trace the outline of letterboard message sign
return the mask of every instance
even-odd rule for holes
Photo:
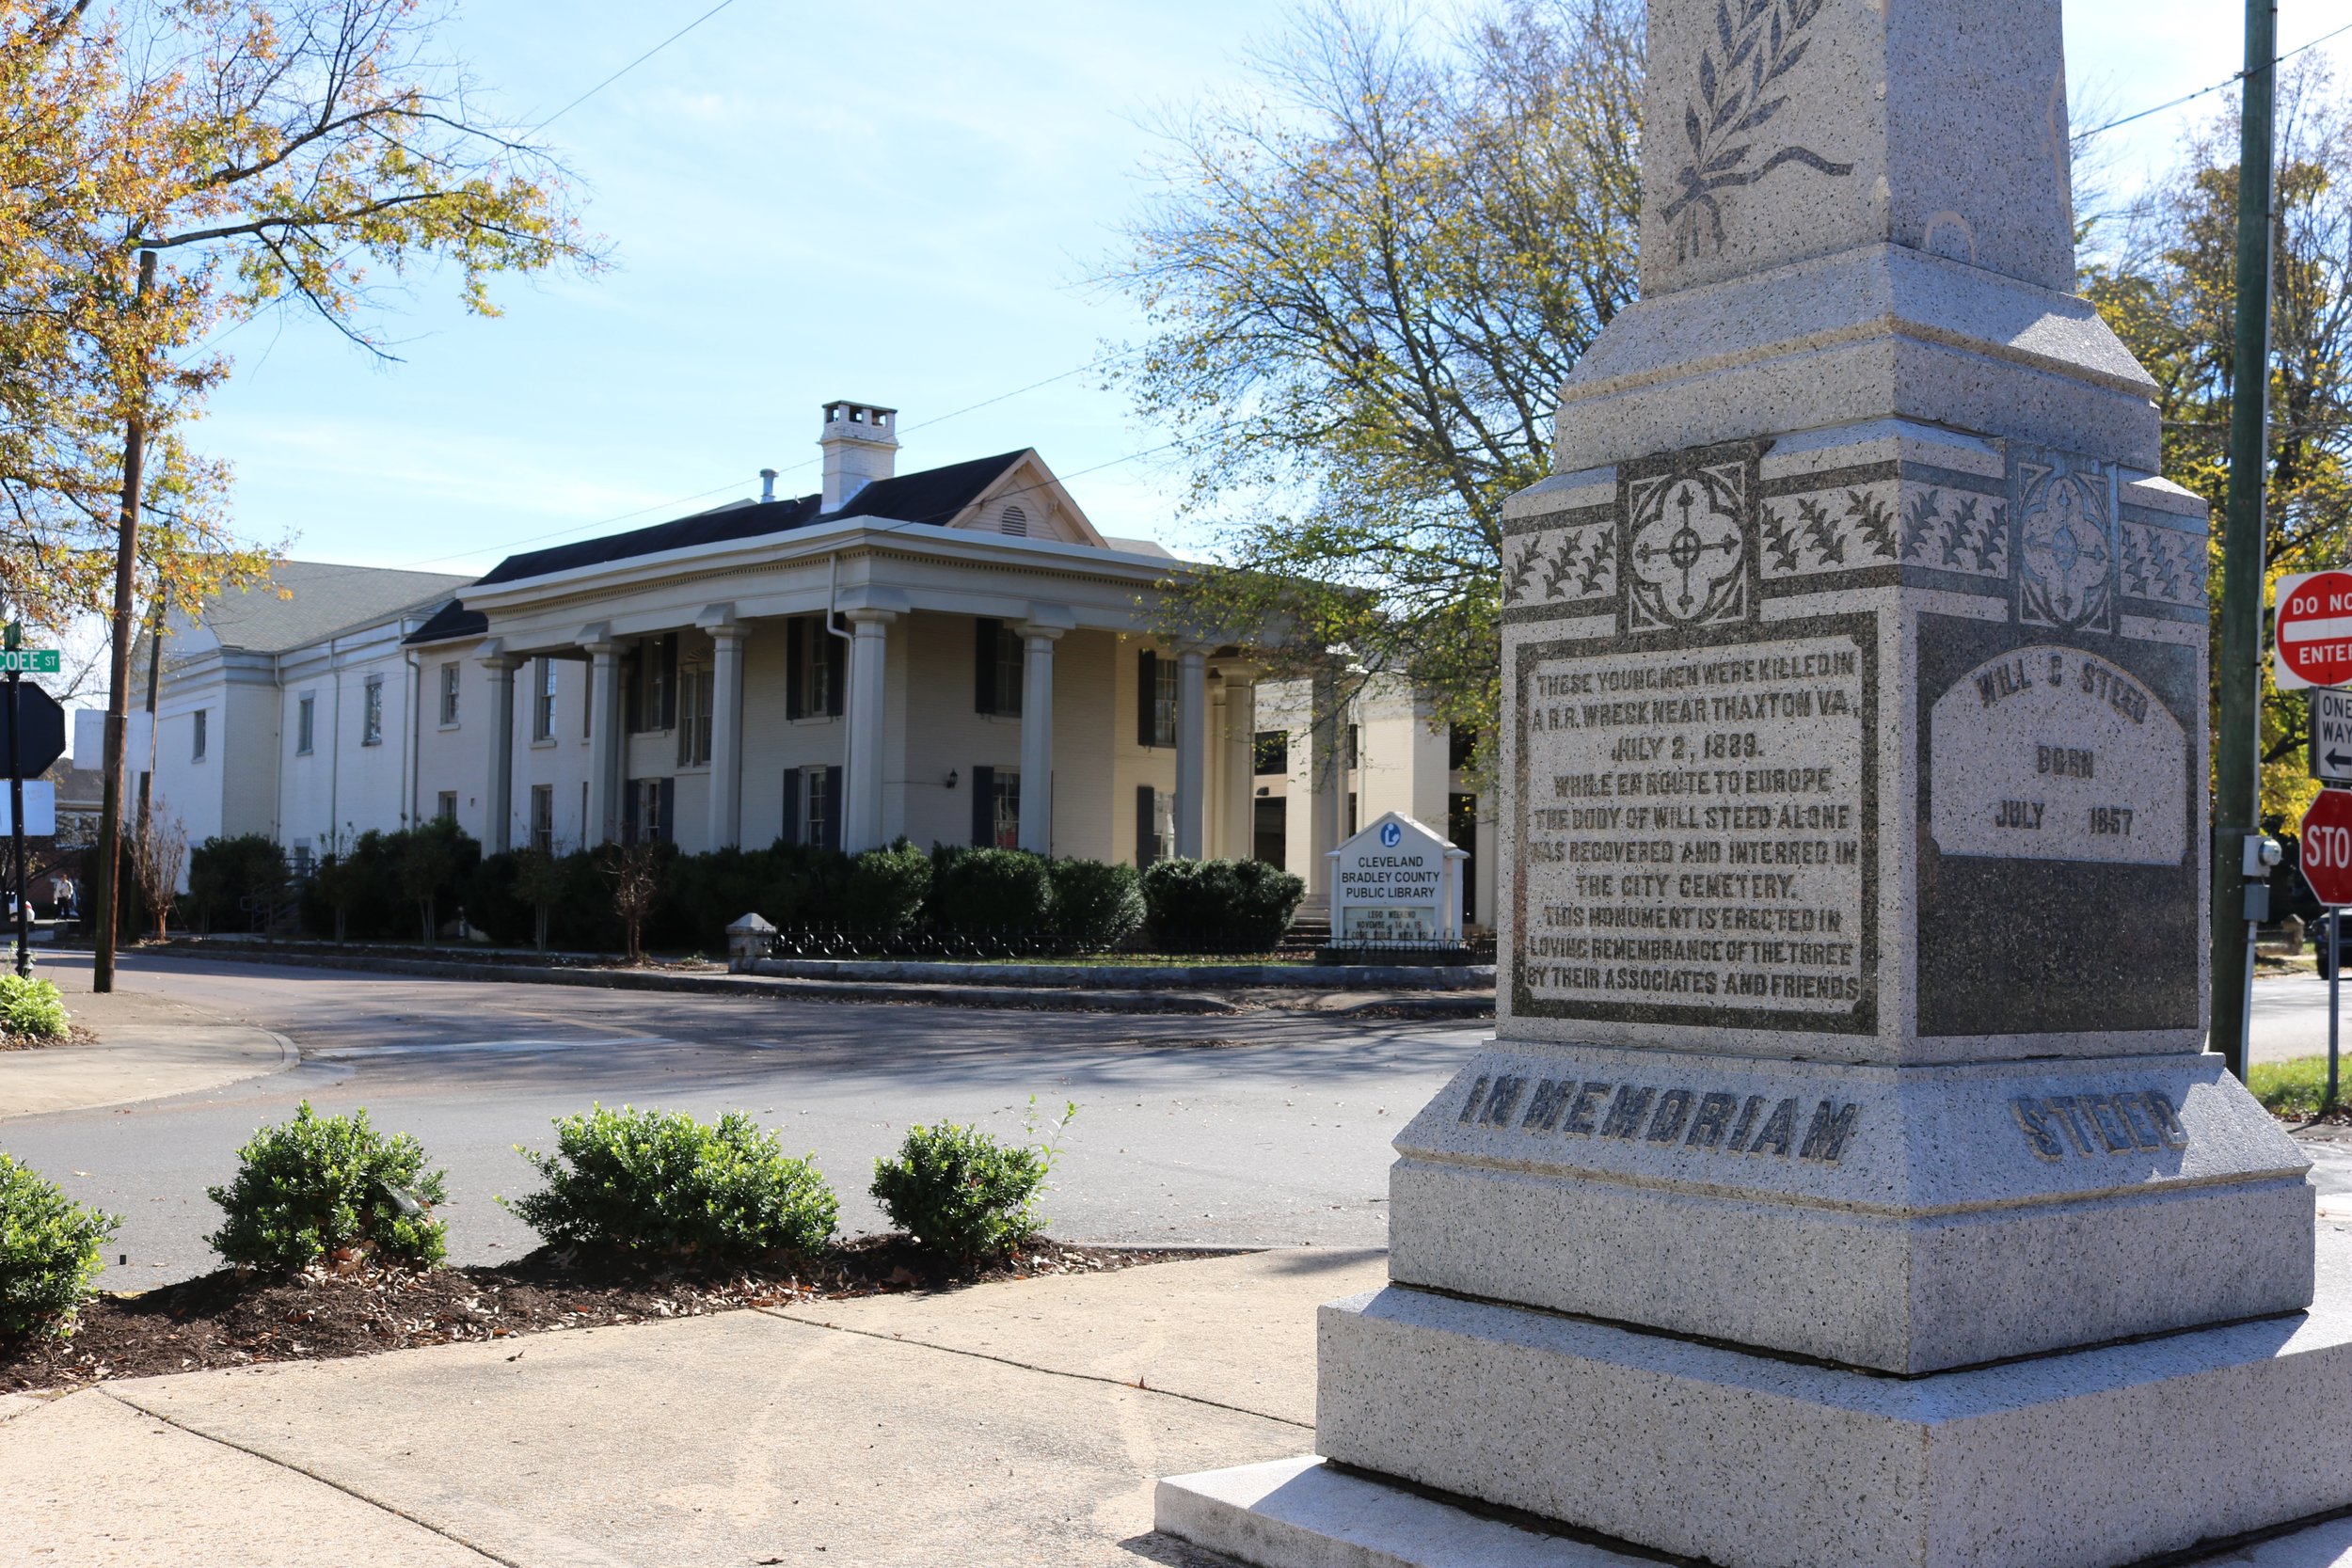
[[[1421,823],[1398,813],[1389,813],[1369,824],[1334,851],[1333,905],[1335,937],[1343,945],[1459,941],[1461,934],[1461,904],[1458,864],[1466,853]]]
[[[1875,650],[1873,619],[1861,615],[1786,622],[1721,642],[1532,644],[1519,649],[1518,902],[1515,1010],[1547,1017],[1865,1032],[1875,1026]]]

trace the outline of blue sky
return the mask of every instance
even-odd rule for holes
[[[1271,38],[1277,11],[1244,0],[1147,0],[1001,7],[911,0],[818,7],[788,0],[736,0],[726,9],[561,119],[551,133],[588,182],[590,224],[614,243],[617,268],[596,280],[503,284],[498,321],[465,316],[445,279],[419,277],[413,307],[386,325],[403,361],[380,366],[311,321],[257,322],[221,341],[239,364],[195,438],[236,468],[239,531],[303,558],[479,573],[510,549],[659,520],[757,490],[756,469],[776,466],[791,492],[815,488],[817,409],[834,396],[874,400],[901,408],[906,468],[1035,445],[1105,531],[1188,543],[1175,516],[1176,475],[1151,459],[1120,461],[1161,442],[1094,373],[1065,375],[1138,328],[1126,301],[1086,286],[1142,195],[1150,110],[1241,84],[1249,45]],[[552,111],[709,8],[711,1],[474,0],[449,40],[524,122]],[[2072,79],[2121,115],[2224,78],[2240,60],[2240,8],[2217,0],[2071,0],[2066,18]],[[2115,132],[2115,178],[2126,189],[2163,166],[2182,132],[2221,104],[2218,95]],[[2291,47],[2343,24],[2342,0],[2282,0],[2280,40]],[[941,416],[1058,375],[1063,379],[931,426]],[[2340,71],[2352,57],[2349,34],[2327,46]]]

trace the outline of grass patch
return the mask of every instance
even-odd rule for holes
[[[2253,1065],[2249,1072],[2249,1087],[2260,1102],[2274,1115],[2304,1120],[2319,1116],[2327,1086],[2328,1058],[2323,1054]],[[2340,1081],[2340,1103],[2346,1085]]]

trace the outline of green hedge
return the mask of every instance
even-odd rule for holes
[[[246,929],[251,918],[246,904],[283,897],[289,890],[287,861],[278,842],[267,834],[254,833],[208,840],[190,850],[187,872],[188,890],[182,900],[183,922],[202,931]]]
[[[1263,951],[1278,945],[1306,891],[1302,879],[1258,861],[1197,861],[1172,860],[1156,863],[1142,874],[1142,892],[1152,942],[1163,950],[1182,950],[1188,946],[1223,945],[1234,951]]]
[[[959,933],[1026,936],[1045,929],[1054,899],[1047,860],[1026,851],[942,845],[930,853],[934,871],[926,911],[934,928]]]

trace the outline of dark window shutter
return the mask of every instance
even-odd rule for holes
[[[783,823],[779,840],[786,845],[798,845],[801,841],[802,798],[802,774],[798,768],[787,768],[783,775]]]
[[[825,695],[825,712],[828,717],[841,717],[845,712],[846,673],[849,655],[849,643],[834,636],[821,620],[811,620],[811,635],[827,638],[827,689]]]
[[[667,730],[676,727],[678,680],[679,635],[672,632],[660,640],[661,673],[660,677],[660,714],[656,728]]]
[[[807,641],[812,626],[809,618],[796,617],[786,621],[787,649],[787,686],[786,715],[788,720],[798,720],[805,716],[803,696],[809,645]]]
[[[976,638],[975,641],[976,713],[993,714],[998,711],[998,696],[995,689],[995,660],[1000,624],[996,619],[982,617],[975,620]]]
[[[659,800],[659,818],[656,836],[660,842],[675,843],[675,777],[665,777],[660,781]]]
[[[1149,867],[1156,858],[1155,819],[1155,792],[1152,785],[1137,785],[1136,800],[1136,863],[1139,868]]]
[[[1139,652],[1137,666],[1138,674],[1137,694],[1137,744],[1151,748],[1155,742],[1154,708],[1156,698],[1156,654],[1149,649]]]
[[[990,767],[974,767],[971,777],[971,843],[977,847],[990,847],[993,841],[993,813],[994,769]]]
[[[846,805],[842,789],[844,770],[840,766],[829,766],[826,769],[826,785],[828,807],[825,828],[827,839],[823,847],[838,850],[842,844],[842,824]]]

